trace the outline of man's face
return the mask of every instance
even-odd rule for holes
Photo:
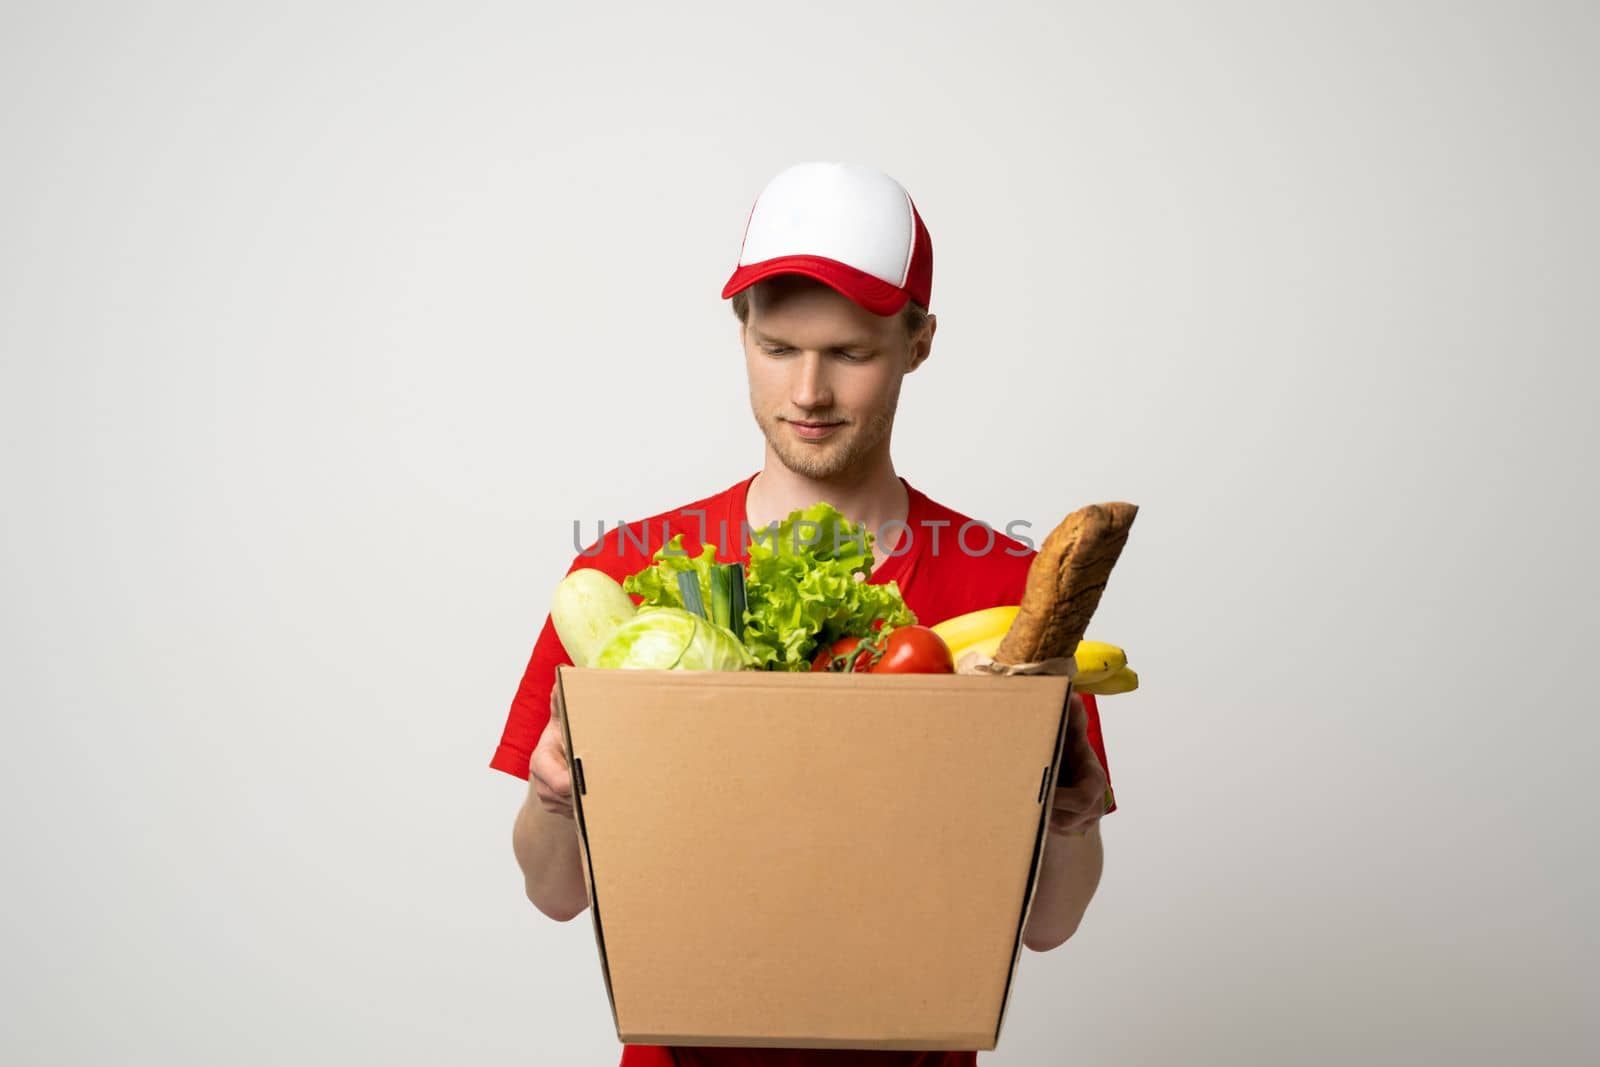
[[[753,413],[774,453],[788,469],[811,479],[826,480],[858,470],[887,450],[902,378],[926,358],[935,326],[931,320],[919,339],[908,337],[899,316],[876,316],[825,285],[800,276],[779,276],[753,287],[748,320],[739,333],[745,352]]]

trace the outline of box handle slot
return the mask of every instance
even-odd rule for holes
[[[1036,801],[1036,803],[1042,803],[1044,799],[1049,777],[1050,768],[1047,764],[1043,771]]]
[[[572,772],[574,784],[579,795],[586,795],[586,787],[583,772],[581,759],[574,759],[572,766]]]

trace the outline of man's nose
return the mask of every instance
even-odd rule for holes
[[[802,355],[794,364],[795,369],[791,392],[791,401],[797,407],[806,411],[820,410],[831,406],[832,400],[824,359],[820,353],[809,352]]]

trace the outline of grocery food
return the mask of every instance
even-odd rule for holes
[[[852,636],[838,639],[830,646],[817,651],[810,670],[815,673],[829,672],[844,673],[865,673],[870,671],[874,655],[870,650],[860,648],[863,638]]]
[[[1011,625],[1020,609],[1018,605],[1004,605],[973,611],[941,621],[931,627],[957,655],[967,647],[990,638],[1001,638]]]
[[[719,604],[733,605],[742,594],[744,608],[723,625],[741,641],[755,669],[807,671],[818,648],[828,647],[844,636],[866,637],[876,628],[891,629],[917,622],[894,582],[875,584],[866,581],[872,567],[872,537],[863,524],[853,524],[828,504],[797,510],[770,530],[760,531],[749,547],[749,562],[736,580],[727,569],[719,579],[718,570],[740,565],[716,563],[714,546],[704,544],[696,556],[689,556],[680,533],[654,554],[651,565],[623,581],[623,590],[643,597],[643,606],[674,607],[718,621]]]
[[[706,543],[691,557],[679,533],[652,555],[651,563],[619,584],[596,569],[575,570],[557,587],[551,613],[559,637],[576,665],[615,668],[949,673],[965,662],[997,672],[1050,669],[1071,655],[1078,691],[1101,694],[1129,692],[1139,684],[1122,648],[1082,638],[1137,512],[1135,505],[1114,502],[1072,512],[1048,537],[1031,564],[1021,604],[981,609],[928,627],[920,626],[894,583],[870,583],[873,535],[826,503],[799,510],[751,539],[748,564],[717,562],[714,547]],[[629,593],[642,600],[635,609]]]
[[[593,659],[592,666],[603,669],[742,670],[753,664],[744,647],[727,629],[682,609],[667,607],[655,607],[639,611],[634,617],[619,625]]]
[[[1074,654],[1076,672],[1073,686],[1081,691],[1085,685],[1098,683],[1111,677],[1127,667],[1127,656],[1123,649],[1117,646],[1102,642],[1083,639],[1078,642]]]
[[[617,627],[635,615],[635,606],[622,587],[605,572],[581,567],[567,575],[557,586],[553,595],[550,615],[558,637],[575,665],[587,666]]]
[[[1019,611],[1019,606],[1014,605],[983,609],[957,616],[934,625],[931,629],[945,639],[957,664],[970,655],[982,660],[993,660],[1000,644]],[[1127,658],[1123,648],[1104,642],[1085,639],[1079,641],[1074,653],[1075,666],[1074,687],[1083,692],[1098,692],[1090,687],[1107,681],[1126,667]],[[1130,690],[1117,688],[1116,693]]]
[[[856,673],[953,673],[955,668],[951,650],[933,629],[917,625],[897,627],[884,635],[875,635],[869,638],[845,637],[817,654],[811,668],[814,672],[837,671]]]
[[[762,669],[806,671],[817,648],[828,646],[842,636],[868,636],[876,626],[887,630],[918,621],[903,600],[896,583],[870,584],[873,538],[863,524],[852,524],[832,506],[822,503],[794,512],[777,526],[775,533],[753,539],[749,547],[745,643]]]
[[[1085,692],[1099,696],[1115,695],[1132,691],[1138,687],[1139,681],[1137,674],[1132,668],[1124,667],[1108,677],[1082,685],[1074,684],[1074,688],[1081,692]]]
[[[1126,540],[1138,509],[1132,504],[1116,502],[1089,506],[1071,513],[1047,536],[1030,566],[1019,613],[994,653],[995,662],[1004,665],[1038,663],[1074,655]]]

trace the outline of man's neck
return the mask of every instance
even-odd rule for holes
[[[874,553],[879,563],[895,545],[882,543],[878,536],[883,524],[891,522],[903,523],[907,520],[909,502],[905,487],[897,475],[887,453],[878,461],[831,479],[819,480],[806,477],[787,468],[769,449],[763,469],[750,484],[746,500],[747,518],[752,529],[759,529],[785,518],[795,510],[827,502],[852,521],[865,523],[875,540]],[[890,530],[896,540],[902,535]]]

